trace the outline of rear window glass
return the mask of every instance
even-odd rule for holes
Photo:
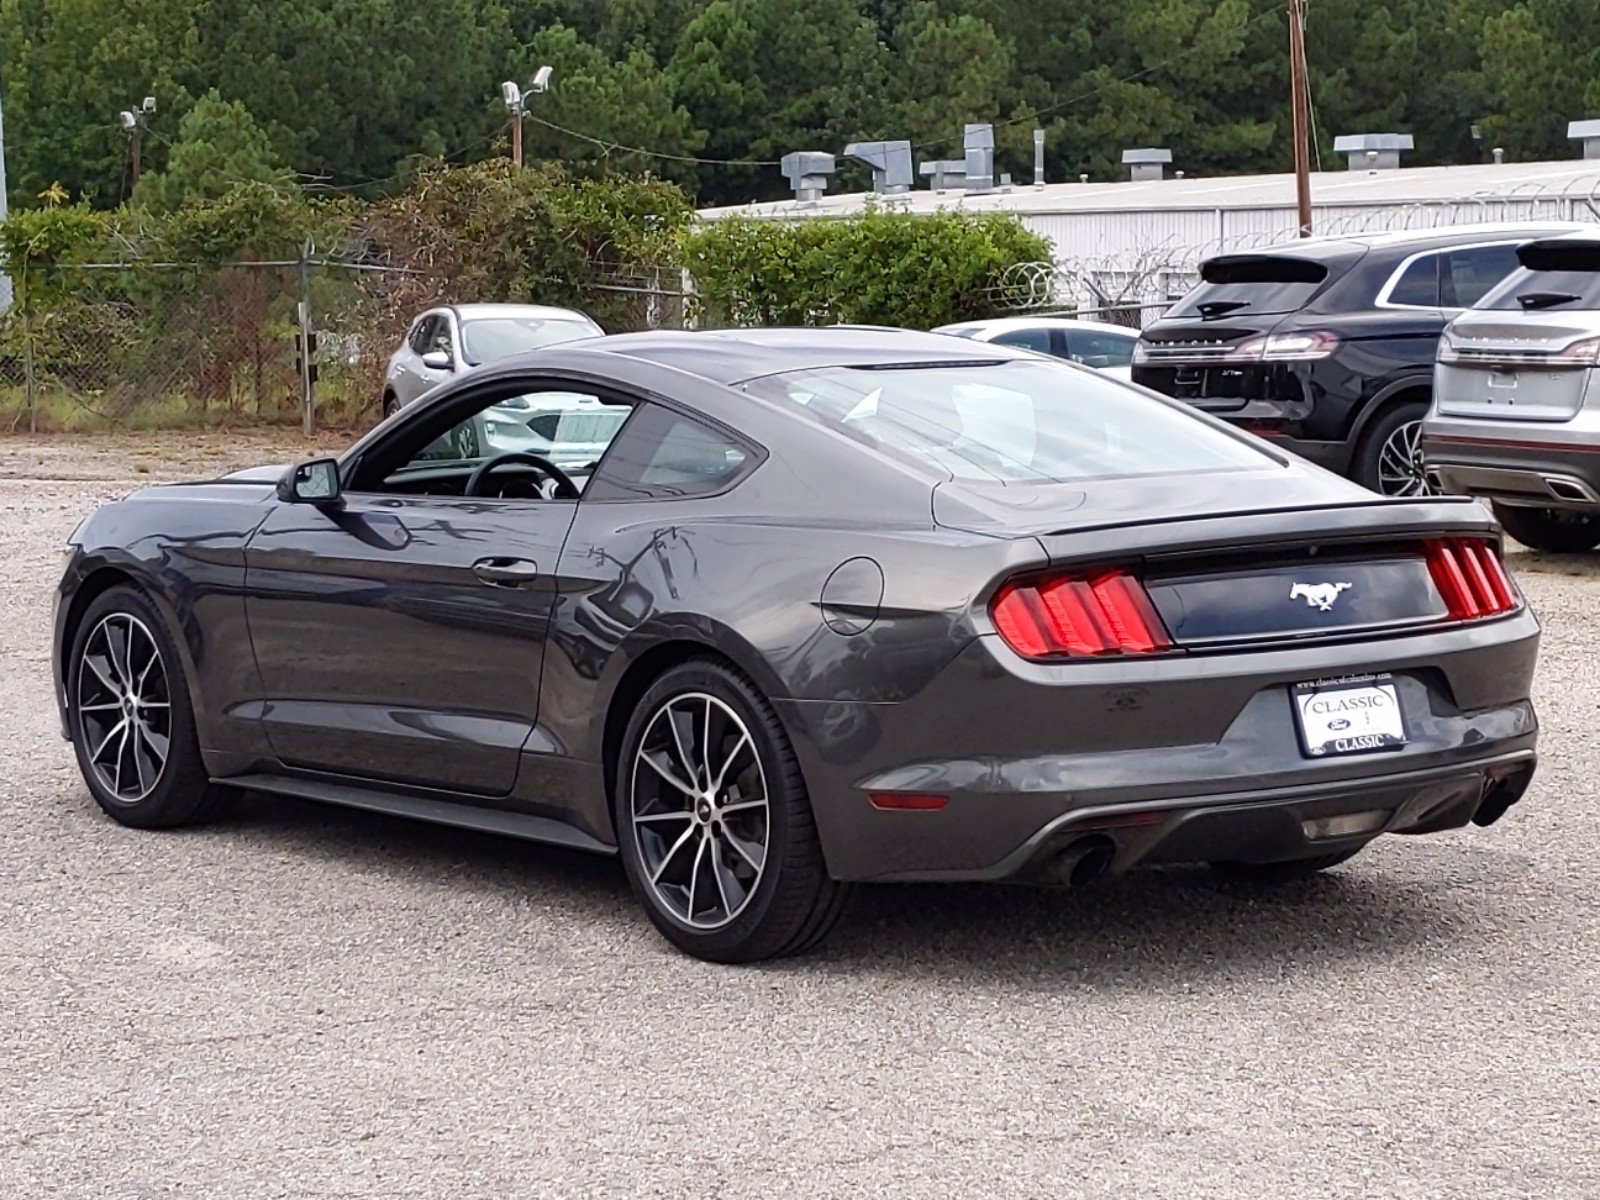
[[[1485,298],[1478,307],[1496,310],[1544,309],[1578,311],[1600,311],[1600,269],[1545,271],[1519,270]]]
[[[1221,318],[1233,313],[1248,315],[1289,313],[1302,308],[1318,291],[1328,276],[1328,268],[1321,263],[1279,255],[1232,256],[1208,260],[1201,268],[1202,282],[1166,314],[1181,317]]]
[[[1067,482],[1161,474],[1260,469],[1274,461],[1246,443],[1173,406],[1116,382],[1042,360],[949,366],[912,366],[875,369],[824,368],[766,377],[744,385],[751,394],[796,405],[827,426],[896,457],[941,469],[958,479],[1028,483]]]

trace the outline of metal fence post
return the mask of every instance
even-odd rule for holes
[[[303,433],[309,437],[315,432],[315,402],[312,351],[313,343],[310,281],[311,277],[311,244],[307,242],[301,245],[298,262],[298,271],[300,296],[298,306],[300,353],[300,368],[303,414]]]
[[[24,356],[24,387],[29,417],[29,434],[37,434],[37,386],[34,353],[34,343],[31,319],[31,297],[28,286],[27,267],[24,263],[17,279],[21,284],[20,293]]]

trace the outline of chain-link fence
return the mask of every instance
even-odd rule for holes
[[[47,303],[13,306],[0,315],[0,430],[178,427],[257,423],[294,423],[355,426],[378,416],[385,364],[414,315],[443,300],[469,301],[475,297],[453,295],[449,283],[415,270],[377,263],[317,258],[309,254],[298,260],[203,265],[191,263],[93,263],[69,267],[70,283]],[[610,331],[683,326],[686,301],[676,272],[611,265],[585,291],[584,306]],[[312,333],[310,364],[302,364],[302,335]]]

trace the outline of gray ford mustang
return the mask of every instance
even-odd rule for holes
[[[62,720],[93,798],[118,822],[171,827],[209,818],[237,790],[298,796],[618,855],[649,918],[683,951],[719,962],[749,961],[810,948],[837,922],[852,881],[1025,879],[1073,884],[1147,863],[1206,862],[1246,879],[1273,880],[1341,863],[1378,835],[1490,824],[1523,794],[1534,771],[1536,720],[1529,698],[1539,627],[1502,567],[1497,528],[1476,501],[1383,499],[1166,399],[1062,362],[936,335],[846,329],[621,335],[537,352],[444,385],[334,458],[142,491],[97,511],[75,533],[57,601],[54,656]],[[544,454],[483,450],[488,412],[545,412]]]

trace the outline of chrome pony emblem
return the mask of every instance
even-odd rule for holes
[[[1304,598],[1307,604],[1324,612],[1330,611],[1341,592],[1353,586],[1349,581],[1313,584],[1293,582],[1289,596],[1291,600]]]

